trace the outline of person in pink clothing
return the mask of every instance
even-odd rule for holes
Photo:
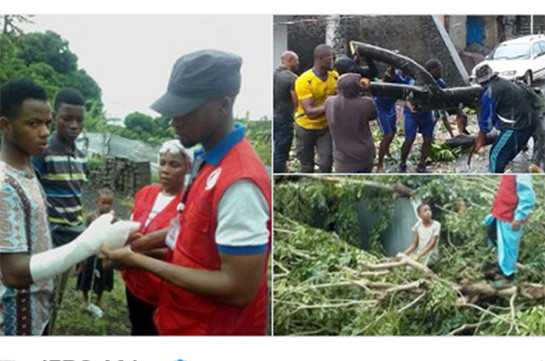
[[[339,173],[370,173],[372,169],[376,151],[374,145],[369,123],[378,117],[373,98],[363,96],[363,88],[360,75],[355,73],[346,73],[339,77],[337,83],[338,95],[327,97],[325,104],[325,110],[333,143],[334,170]]]

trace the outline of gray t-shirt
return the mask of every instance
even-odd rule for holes
[[[281,117],[281,118],[293,121],[293,116],[295,108],[291,95],[291,91],[294,90],[297,75],[285,67],[281,66],[275,70],[273,79],[274,85],[274,110],[275,118]]]

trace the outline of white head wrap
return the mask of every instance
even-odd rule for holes
[[[187,165],[187,169],[191,169],[191,165],[193,161],[194,156],[193,151],[184,147],[178,139],[169,140],[164,142],[161,147],[159,151],[159,157],[164,154],[168,153],[175,154],[179,154],[183,155],[186,159],[188,164]]]

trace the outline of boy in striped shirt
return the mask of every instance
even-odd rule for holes
[[[54,102],[53,117],[56,126],[56,130],[48,140],[46,151],[32,159],[33,166],[46,194],[46,203],[52,239],[54,247],[58,247],[70,243],[84,230],[82,210],[82,188],[86,178],[86,160],[83,154],[76,146],[75,141],[83,129],[85,112],[85,100],[79,91],[71,88],[63,88],[57,94]],[[70,270],[58,276],[55,293],[55,305],[50,323],[50,331],[53,331],[57,310],[61,304]]]

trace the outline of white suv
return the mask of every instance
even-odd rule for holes
[[[482,64],[487,64],[502,77],[510,80],[515,79],[522,80],[531,86],[535,79],[545,78],[545,35],[530,35],[500,43],[490,54],[486,56],[486,60],[476,65],[472,71],[472,78],[474,79],[476,69]]]

